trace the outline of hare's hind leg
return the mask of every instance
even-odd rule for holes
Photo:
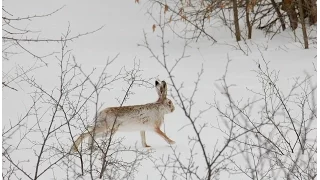
[[[86,133],[81,134],[74,143],[74,145],[73,145],[71,150],[75,152],[78,151],[78,148],[80,144],[85,138],[90,137],[89,142],[91,143],[89,143],[91,146],[92,142],[92,138],[95,138],[95,135],[100,133],[104,131],[106,129],[103,127],[98,127],[94,129],[93,129]]]
[[[156,127],[155,130],[156,133],[163,138],[166,142],[170,144],[174,144],[175,142],[168,137],[167,138],[166,134],[161,131],[159,127]]]
[[[144,147],[150,147],[149,144],[148,146],[146,142],[145,131],[140,131],[141,139],[143,148]]]
[[[113,129],[110,129],[106,126],[95,127],[95,133],[91,133],[90,137],[89,138],[89,149],[95,148],[94,149],[94,150],[99,149],[101,149],[102,146],[99,145],[96,140],[99,138],[106,137],[110,140],[112,140],[108,138],[110,138],[115,134],[118,129],[118,127],[113,127]],[[94,145],[97,144],[97,146]]]
[[[94,147],[94,143],[95,143],[97,139],[101,138],[106,135],[105,134],[104,132],[103,134],[104,130],[103,132],[101,131],[97,132],[97,129],[96,132],[91,134],[89,137],[88,141],[89,149],[95,148]]]
[[[78,151],[78,148],[80,144],[83,140],[84,139],[88,137],[89,135],[90,137],[90,133],[88,132],[86,133],[81,134],[76,140],[75,140],[73,145],[71,151],[75,152]]]

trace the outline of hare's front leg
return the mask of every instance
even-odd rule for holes
[[[167,143],[171,144],[175,144],[175,142],[168,137],[167,137],[165,133],[160,130],[160,127],[156,127],[155,130],[155,132],[163,138]]]
[[[141,139],[143,148],[144,147],[152,147],[148,145],[147,144],[146,142],[145,131],[140,131]]]

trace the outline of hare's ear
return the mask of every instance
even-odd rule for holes
[[[167,96],[167,85],[165,81],[162,81],[161,85],[162,83],[161,89],[163,90],[161,91],[162,97],[164,100]]]
[[[161,93],[162,95],[161,90],[161,86],[162,86],[158,80],[156,80],[155,83],[155,87],[158,94],[159,98],[161,98]]]

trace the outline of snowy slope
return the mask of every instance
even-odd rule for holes
[[[77,61],[88,74],[94,68],[101,70],[109,57],[120,55],[108,70],[109,74],[116,74],[122,66],[132,67],[134,60],[140,61],[141,77],[147,79],[153,78],[149,83],[154,83],[154,79],[158,78],[169,82],[168,76],[165,71],[151,56],[147,49],[136,45],[143,42],[143,29],[147,34],[152,48],[161,55],[160,39],[156,36],[160,34],[158,28],[153,34],[152,30],[153,20],[146,15],[145,2],[136,5],[133,0],[127,1],[49,1],[51,2],[37,0],[27,1],[10,0],[2,3],[9,11],[19,16],[46,13],[65,5],[63,9],[55,14],[43,19],[39,18],[27,23],[28,28],[42,31],[40,37],[46,37],[59,38],[66,30],[69,22],[72,35],[88,32],[104,26],[101,30],[73,41],[68,44]],[[194,82],[197,78],[197,74],[203,65],[204,69],[195,99],[196,103],[193,112],[206,108],[208,103],[214,103],[214,96],[223,104],[225,100],[216,87],[217,81],[224,73],[228,57],[232,60],[229,66],[227,79],[229,84],[236,84],[231,90],[237,100],[250,98],[254,95],[246,89],[261,90],[255,71],[258,68],[256,62],[262,62],[261,53],[267,61],[271,61],[268,68],[280,71],[278,85],[285,91],[294,83],[293,78],[305,76],[305,72],[315,76],[311,79],[316,84],[316,74],[313,63],[316,64],[316,44],[311,46],[309,50],[304,50],[299,42],[294,42],[291,32],[285,31],[270,40],[259,30],[254,31],[253,40],[247,40],[251,51],[248,55],[234,48],[238,44],[229,36],[230,32],[225,27],[217,26],[215,30],[218,43],[214,44],[205,39],[200,39],[199,42],[190,44],[186,54],[191,56],[184,60],[175,70],[175,79],[177,83],[184,83],[183,93],[187,95],[192,94]],[[32,103],[29,93],[34,90],[27,84],[21,82],[21,85],[13,84],[19,91],[17,92],[3,88],[2,127],[8,127],[9,123],[15,122],[20,115],[24,113]],[[175,147],[177,152],[182,154],[181,160],[185,162],[189,152],[188,136],[194,136],[191,126],[180,129],[190,123],[182,111],[176,104],[176,111],[165,116],[165,132],[172,139],[176,141]],[[49,65],[35,70],[31,74],[45,89],[52,89],[57,86],[59,79],[57,61],[53,55],[47,59]],[[166,155],[172,154],[172,149],[158,136],[152,132],[147,132],[147,142],[153,149],[152,157],[156,159]],[[136,93],[124,104],[128,105],[154,102],[157,98],[156,90],[143,87],[134,87],[133,91]],[[104,107],[119,105],[115,98],[121,98],[123,94],[122,90],[128,86],[123,82],[116,82],[110,91],[102,91],[100,101]],[[168,29],[166,38],[171,41],[167,48],[168,60],[172,61],[180,56],[184,44],[183,40],[176,37]],[[149,159],[145,158],[141,163],[137,173],[135,179],[160,179],[159,174]],[[3,61],[3,71],[9,70],[17,64],[24,66],[30,66],[35,60],[27,54],[23,53],[13,56],[10,61]],[[223,144],[223,134],[214,128],[204,129],[201,135],[207,147],[213,147],[216,143]],[[32,174],[36,161],[32,150],[26,148],[25,152],[21,151],[14,154],[14,160],[30,160],[24,163],[24,169]],[[139,149],[143,149],[140,144],[140,134],[136,132],[121,132],[116,134],[116,137],[125,137],[123,143],[128,146],[133,146],[137,145]],[[45,54],[54,51],[59,51],[60,47],[59,43],[43,43],[41,44],[30,44],[30,48],[36,52]],[[219,120],[215,109],[211,109],[201,117],[198,123],[208,123],[215,126]],[[59,179],[66,179],[65,170],[57,168],[55,176]],[[199,174],[204,171],[204,162],[200,154],[196,160],[199,166]],[[239,179],[239,175],[229,176],[221,173],[221,179]],[[22,135],[20,134],[13,137],[10,141],[16,145]],[[51,171],[39,179],[49,179],[53,176]],[[89,118],[94,116],[94,107],[90,107]],[[131,159],[131,154],[124,154],[123,159]],[[34,132],[32,138],[36,139],[41,137]],[[28,147],[28,142],[24,141],[21,146]],[[28,122],[36,124],[31,117]],[[64,141],[72,142],[66,137]]]

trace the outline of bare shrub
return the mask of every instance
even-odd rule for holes
[[[139,86],[151,87],[147,80],[141,78],[139,63],[136,62],[131,70],[124,68],[120,69],[118,74],[109,74],[108,70],[117,57],[108,60],[99,74],[94,68],[91,72],[86,73],[76,61],[76,60],[67,47],[68,32],[62,39],[60,56],[56,56],[57,66],[56,67],[59,74],[56,79],[58,83],[51,89],[47,89],[47,85],[39,84],[37,79],[24,73],[21,77],[22,81],[19,83],[27,83],[31,88],[30,98],[32,103],[26,113],[16,120],[11,120],[11,124],[7,124],[3,127],[3,131],[2,135],[3,139],[2,145],[3,151],[2,155],[3,159],[3,179],[44,179],[47,177],[71,179],[87,178],[92,179],[100,178],[107,179],[133,179],[142,159],[150,153],[135,147],[123,146],[121,138],[114,138],[106,135],[104,138],[95,140],[97,149],[81,150],[76,153],[71,153],[70,150],[73,143],[73,139],[80,133],[87,130],[88,126],[95,117],[92,112],[98,112],[101,107],[100,94],[102,90],[108,90],[116,81],[124,81],[129,86],[123,89],[124,91],[121,106],[127,99],[133,92],[132,87]],[[131,158],[122,158],[126,156]]]

